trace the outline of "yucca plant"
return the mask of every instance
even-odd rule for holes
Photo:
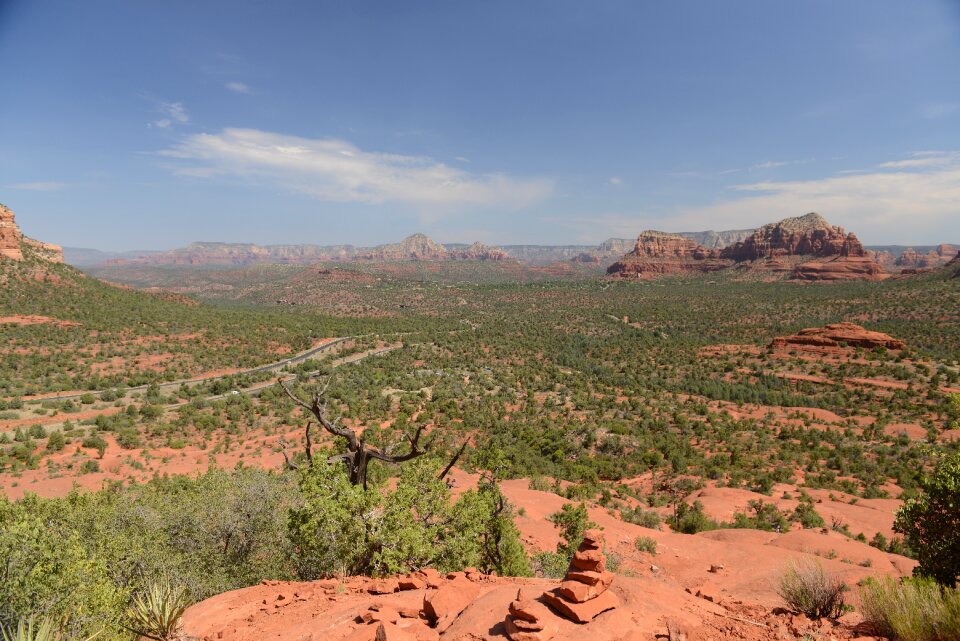
[[[143,593],[135,596],[127,611],[127,618],[129,622],[125,627],[139,636],[156,641],[174,641],[179,638],[181,631],[181,617],[192,602],[186,589],[181,586],[174,586],[164,579],[149,585]]]
[[[4,641],[58,641],[62,638],[60,634],[55,628],[51,620],[44,618],[37,623],[32,619],[20,619],[15,629],[8,629],[4,627],[0,627]]]
[[[3,641],[60,641],[64,639],[51,620],[47,618],[42,618],[38,622],[32,618],[28,619],[20,619],[15,629],[11,628],[10,629],[0,626],[0,631]],[[97,637],[100,633],[97,633],[83,641],[91,641]]]

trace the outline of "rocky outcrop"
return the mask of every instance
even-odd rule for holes
[[[822,257],[845,256],[865,256],[865,251],[854,234],[846,234],[842,228],[830,225],[823,217],[814,212],[803,216],[786,219],[766,225],[756,230],[747,238],[721,250],[720,256],[737,262],[756,261],[791,256],[811,256]]]
[[[511,260],[511,257],[503,250],[497,247],[488,246],[478,242],[476,242],[465,248],[461,249],[453,249],[448,251],[448,257],[453,260],[494,261],[498,261]]]
[[[23,235],[16,223],[14,212],[5,206],[0,204],[0,256],[17,261],[24,260],[24,249],[41,259],[50,262],[63,263],[63,252],[60,246],[32,239]]]
[[[812,213],[803,216],[785,219],[749,232],[720,232],[716,234],[747,234],[743,238],[722,249],[708,248],[690,239],[691,234],[667,234],[647,231],[640,235],[634,250],[608,268],[608,274],[619,277],[636,278],[649,278],[664,274],[691,272],[712,272],[735,266],[739,268],[779,274],[790,274],[792,278],[803,280],[835,280],[858,279],[878,280],[887,276],[882,267],[869,256],[856,236],[830,224],[818,214]]]
[[[885,270],[889,270],[896,267],[897,256],[889,250],[882,249],[878,250],[871,250],[867,249],[867,256],[882,267]]]
[[[815,281],[864,280],[882,280],[889,276],[878,263],[869,257],[861,256],[841,256],[831,260],[823,261],[812,261],[800,264],[793,271],[791,277],[796,280]]]
[[[5,206],[0,204],[0,256],[18,261],[23,259],[22,251],[20,246],[22,235],[15,221],[14,212]]]
[[[793,349],[819,351],[828,350],[838,350],[844,346],[871,349],[879,347],[891,350],[900,350],[906,347],[905,343],[884,333],[868,330],[858,325],[846,322],[825,325],[821,328],[810,328],[804,329],[794,335],[774,338],[769,347],[774,350]]]
[[[732,265],[731,261],[720,260],[716,250],[708,250],[695,242],[679,235],[653,231],[644,231],[639,236],[633,250],[608,268],[607,274],[622,278],[648,278],[667,274],[702,273],[719,270]]]
[[[416,260],[444,260],[448,258],[448,250],[422,233],[418,233],[410,236],[398,243],[380,245],[371,249],[359,252],[355,257],[356,260],[386,262]]]
[[[754,233],[755,229],[746,229],[744,230],[735,230],[715,231],[711,230],[702,232],[679,232],[676,234],[691,240],[708,249],[720,249],[744,240]]]
[[[941,244],[936,247],[924,253],[920,253],[912,248],[908,248],[902,252],[900,256],[895,259],[894,264],[898,267],[905,269],[933,269],[938,268],[948,263],[958,252],[957,248],[948,244]]]

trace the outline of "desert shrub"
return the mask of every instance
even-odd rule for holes
[[[622,520],[650,529],[659,529],[662,521],[661,517],[657,512],[644,510],[638,507],[632,510],[622,509],[620,515]]]
[[[85,448],[90,448],[94,449],[98,452],[98,456],[102,459],[108,446],[107,441],[98,433],[94,432],[84,438],[81,445]]]
[[[907,500],[898,511],[894,526],[895,531],[904,535],[907,546],[916,552],[919,564],[914,571],[916,575],[930,577],[943,585],[954,586],[960,573],[960,484],[960,452],[955,452],[942,460],[937,466],[932,475],[921,483],[921,492],[917,497]]]
[[[746,514],[737,511],[734,515],[733,527],[756,529],[767,531],[786,532],[789,528],[789,523],[783,513],[779,511],[775,505],[759,500],[750,500],[748,506],[753,513]]]
[[[84,538],[78,533],[51,520],[46,504],[32,498],[13,504],[0,497],[0,564],[6,571],[0,585],[0,624],[9,630],[22,621],[43,617],[60,622],[60,630],[72,636],[91,635],[116,622],[126,592],[111,581],[106,565],[99,559],[90,556],[84,546]]]
[[[549,492],[553,491],[553,485],[549,480],[542,476],[538,475],[533,475],[529,480],[528,485],[529,489],[538,491]]]
[[[589,520],[586,505],[581,503],[575,507],[569,503],[565,503],[559,511],[552,514],[547,518],[560,530],[561,539],[557,546],[557,553],[563,555],[568,563],[583,541],[583,535],[586,530],[596,526],[596,524]]]
[[[861,586],[861,608],[865,622],[876,634],[900,641],[949,641],[960,638],[960,590],[953,588],[943,588],[930,578],[915,578],[899,581],[891,577],[868,578]]]
[[[290,512],[289,528],[296,555],[297,573],[304,578],[352,574],[380,575],[406,572],[430,565],[443,570],[453,570],[471,566],[507,573],[529,573],[517,530],[505,521],[513,513],[497,508],[501,505],[497,490],[483,489],[466,491],[456,503],[451,503],[450,490],[438,476],[438,461],[422,458],[403,466],[394,491],[372,484],[368,489],[351,484],[342,465],[317,462],[301,471],[298,482],[304,503]]]
[[[839,618],[846,610],[844,594],[848,589],[845,583],[825,572],[822,565],[818,561],[807,560],[790,563],[782,575],[777,590],[780,596],[791,608],[804,614],[812,619],[826,618],[831,619]]]
[[[816,511],[812,503],[808,502],[800,502],[794,510],[790,518],[794,521],[800,523],[801,527],[805,529],[820,528],[825,527],[825,520]]]
[[[569,566],[569,558],[562,554],[550,551],[545,551],[534,555],[531,560],[531,564],[534,572],[537,576],[548,578],[562,578]]]
[[[58,452],[64,449],[65,445],[65,438],[63,432],[59,430],[51,432],[46,445],[47,449],[52,452]]]
[[[692,504],[682,503],[678,505],[674,515],[670,518],[670,526],[677,532],[688,534],[695,534],[699,532],[717,529],[719,524],[707,516],[704,510],[703,504],[698,500]]]
[[[117,444],[124,449],[136,449],[142,445],[142,441],[139,430],[134,427],[120,429],[116,435]]]
[[[643,536],[638,536],[634,542],[635,547],[638,551],[648,553],[653,555],[657,555],[657,541],[651,537]]]

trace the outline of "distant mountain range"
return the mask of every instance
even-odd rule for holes
[[[527,263],[540,264],[569,261],[605,265],[633,251],[637,238],[610,238],[597,245],[550,245],[516,244],[493,247],[477,243],[437,243],[423,234],[414,234],[400,242],[369,247],[358,247],[350,244],[334,245],[299,244],[279,245],[260,245],[249,243],[196,242],[185,247],[170,250],[110,252],[95,249],[63,247],[64,261],[79,268],[104,265],[185,266],[240,266],[254,264],[307,264],[317,262],[345,261],[468,260],[514,260]],[[671,235],[687,239],[706,250],[718,250],[749,239],[756,229],[719,231],[679,232]],[[892,265],[906,253],[908,260],[914,255],[931,256],[938,253],[944,254],[943,245],[915,246],[885,245],[864,247],[880,264]]]
[[[439,244],[422,234],[415,234],[399,242],[367,248],[347,244],[341,245],[296,244],[292,245],[260,245],[248,243],[194,242],[186,247],[169,250],[111,252],[94,249],[71,247],[64,247],[65,262],[78,267],[89,267],[101,265],[202,266],[238,266],[261,263],[274,264],[292,264],[333,261],[474,260],[512,260],[542,264],[572,260],[601,263],[621,256],[633,249],[635,238],[610,238],[597,245],[507,245],[492,247],[478,243],[455,243]],[[679,234],[707,247],[722,247],[745,238],[754,230],[683,232]]]

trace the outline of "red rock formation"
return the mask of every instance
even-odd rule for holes
[[[867,254],[854,234],[848,234],[840,227],[832,226],[819,214],[811,213],[799,217],[789,218],[763,226],[745,239],[721,250],[720,257],[729,259],[739,262],[807,255],[820,257],[847,256],[863,257]]]
[[[897,258],[894,254],[886,250],[867,250],[867,256],[872,259],[885,270],[888,270],[895,267],[895,262]]]
[[[948,263],[957,253],[957,248],[948,244],[941,244],[924,254],[921,254],[912,248],[907,249],[894,261],[896,266],[906,269],[935,269]]]
[[[607,273],[614,276],[625,278],[647,278],[665,274],[702,273],[720,270],[731,265],[730,261],[719,260],[717,251],[705,249],[697,243],[682,236],[655,231],[644,231],[638,238],[633,250],[608,268]]]
[[[889,276],[880,265],[870,258],[865,256],[840,256],[831,260],[821,261],[812,261],[800,264],[793,271],[791,278],[798,280],[815,281],[860,280],[883,280]]]
[[[868,330],[858,325],[846,322],[825,325],[821,328],[808,328],[802,330],[795,335],[775,338],[770,345],[770,349],[798,349],[813,348],[819,350],[824,348],[833,349],[842,348],[841,343],[851,347],[861,347],[869,350],[878,347],[893,350],[900,350],[906,347],[905,343],[884,333]]]
[[[869,256],[855,235],[831,225],[818,214],[812,213],[763,226],[722,250],[708,249],[681,235],[647,231],[641,234],[633,251],[608,268],[608,274],[628,278],[649,278],[664,274],[692,272],[701,273],[721,270],[731,266],[776,273],[792,273],[792,277],[805,280],[880,279],[886,277],[884,269]],[[804,257],[821,260],[804,262]]]
[[[379,261],[435,260],[444,260],[448,258],[448,253],[447,249],[423,234],[419,233],[408,237],[399,243],[381,245],[357,254],[354,258],[358,260]]]
[[[19,261],[23,258],[22,252],[20,246],[22,235],[15,221],[14,212],[5,206],[0,205],[0,256]]]
[[[15,213],[4,205],[0,205],[0,256],[18,261],[23,260],[24,256],[23,249],[27,247],[40,258],[49,262],[63,263],[63,252],[60,246],[42,242],[23,236],[15,221]]]
[[[455,260],[498,261],[511,260],[511,257],[503,250],[497,247],[486,246],[479,242],[475,242],[468,247],[461,249],[456,249],[448,251],[448,258]]]

